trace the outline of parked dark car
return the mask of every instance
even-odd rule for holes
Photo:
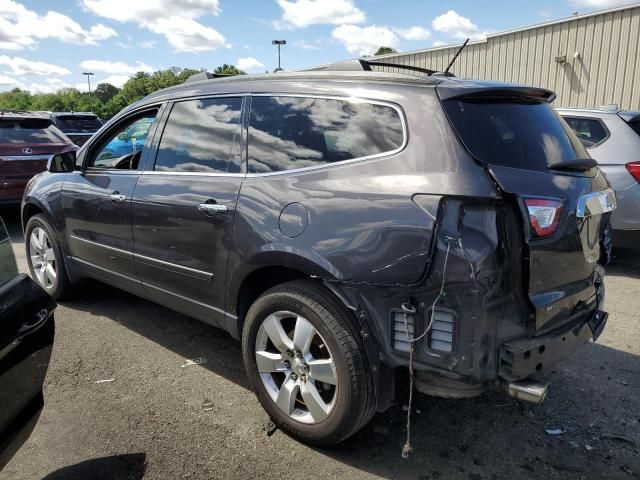
[[[0,204],[20,203],[24,189],[28,181],[36,174],[46,170],[47,160],[53,154],[78,149],[52,122],[48,114],[35,112],[0,111]]]
[[[51,117],[54,124],[76,145],[81,146],[96,132],[102,127],[103,123],[101,119],[95,114],[91,112],[52,112]]]
[[[323,71],[194,81],[155,93],[123,110],[75,155],[55,155],[49,172],[38,176],[25,193],[21,215],[28,240],[36,229],[45,229],[55,254],[56,276],[41,283],[55,299],[71,293],[71,283],[90,276],[220,327],[242,341],[245,370],[262,405],[281,429],[311,444],[334,444],[354,433],[393,402],[395,369],[407,369],[411,344],[418,391],[445,397],[473,397],[491,387],[504,388],[513,396],[539,402],[547,392],[544,385],[518,383],[564,358],[602,331],[608,315],[602,311],[604,266],[607,256],[609,212],[615,207],[615,194],[571,130],[550,105],[555,95],[549,90],[447,77],[373,72]],[[122,132],[141,125],[150,126],[126,154],[108,154]]]
[[[48,294],[27,275],[18,273],[9,236],[3,222],[0,217],[0,471],[27,438],[38,420],[43,404],[43,385],[49,362],[54,338],[54,322],[53,313],[56,305]]]

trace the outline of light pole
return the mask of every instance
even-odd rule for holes
[[[84,73],[82,74],[87,76],[88,85],[89,101],[90,112],[91,110],[92,112],[92,104],[91,93],[90,76],[92,76],[95,74],[92,72],[82,72]]]
[[[276,71],[278,71],[282,70],[281,65],[281,54],[280,56],[281,49],[281,45],[286,45],[286,40],[272,40],[272,45],[277,45],[278,49],[278,67]]]

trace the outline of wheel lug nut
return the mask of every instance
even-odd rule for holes
[[[286,368],[290,368],[291,366],[291,364],[289,360],[285,360],[283,363]]]
[[[293,355],[293,354],[292,350],[288,349],[287,349],[285,353],[286,353],[287,356],[292,357]]]
[[[297,375],[294,373],[291,374],[291,379],[295,381],[297,380]]]

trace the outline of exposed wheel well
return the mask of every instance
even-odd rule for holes
[[[294,280],[308,278],[308,276],[302,272],[294,269],[280,266],[274,266],[270,267],[264,267],[250,273],[243,281],[240,287],[237,302],[238,332],[242,332],[242,326],[244,318],[250,307],[259,296],[270,288],[282,283]]]
[[[35,204],[26,204],[23,210],[22,215],[22,225],[23,229],[25,229],[28,221],[31,217],[37,214],[43,213],[43,210]]]

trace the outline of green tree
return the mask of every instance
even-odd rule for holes
[[[247,73],[242,70],[238,69],[237,67],[233,65],[224,64],[221,66],[219,66],[215,68],[213,73],[217,74],[236,75],[244,75]]]
[[[376,56],[380,55],[384,55],[388,54],[397,53],[397,51],[391,47],[381,46],[375,53],[374,55]]]
[[[171,68],[151,73],[143,72],[138,72],[125,83],[121,89],[106,83],[98,84],[91,96],[86,92],[81,92],[74,88],[62,88],[55,93],[45,94],[34,94],[17,88],[7,92],[0,92],[0,109],[36,110],[57,111],[92,111],[107,120],[132,103],[158,90],[183,83],[188,78],[201,70],[172,67]],[[216,68],[214,72],[238,75],[246,73],[233,66],[225,64]]]
[[[94,93],[97,99],[102,103],[106,103],[114,97],[119,91],[119,89],[111,84],[107,83],[101,83],[96,86]]]
[[[31,109],[31,104],[32,100],[30,92],[22,90],[18,88],[15,88],[8,92],[0,95],[0,109],[28,110]]]

